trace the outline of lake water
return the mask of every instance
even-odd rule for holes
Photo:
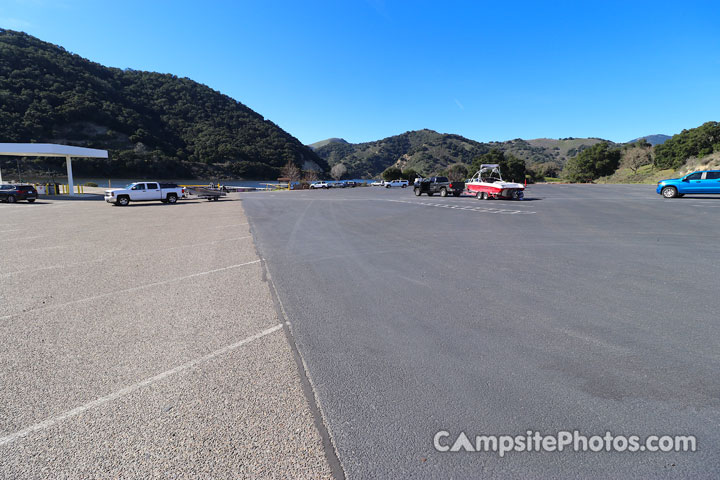
[[[123,187],[131,183],[143,180],[138,178],[131,179],[123,178],[104,179],[80,177],[75,176],[74,179],[75,185],[81,185],[90,182],[95,183],[100,187]],[[268,184],[278,184],[278,180],[219,180],[220,185],[247,187],[263,188]],[[198,179],[163,179],[154,178],[149,180],[156,180],[162,182],[174,183],[186,185],[206,185],[217,182],[216,180]],[[46,178],[41,179],[23,178],[23,181],[29,183],[49,183],[50,181]],[[55,182],[63,184],[67,184],[67,177],[55,177]],[[369,183],[374,180],[355,179],[357,180],[351,180],[360,183]]]

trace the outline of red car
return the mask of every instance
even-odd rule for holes
[[[31,203],[35,201],[38,197],[38,191],[31,185],[19,185],[5,184],[0,186],[0,201],[11,203],[14,203],[19,200],[26,200]]]

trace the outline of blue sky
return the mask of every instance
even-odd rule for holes
[[[177,1],[1,0],[0,27],[21,30],[104,65],[162,72],[192,78],[239,100],[306,143],[337,136],[353,142],[369,141],[421,128],[463,135],[479,141],[548,137],[603,137],[618,142],[653,133],[671,134],[720,118],[720,8],[718,2],[562,2],[499,1],[495,2],[358,0],[336,1]]]

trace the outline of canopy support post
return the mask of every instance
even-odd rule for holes
[[[72,171],[71,156],[67,154],[66,158],[66,162],[68,182],[68,189],[69,195],[73,196],[75,195],[74,188],[74,183]]]

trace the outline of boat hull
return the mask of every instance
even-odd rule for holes
[[[507,199],[522,199],[523,196],[524,186],[519,184],[502,182],[503,183],[492,183],[480,182],[476,183],[472,182],[466,184],[467,193],[476,196],[479,194],[484,193],[490,198]]]

